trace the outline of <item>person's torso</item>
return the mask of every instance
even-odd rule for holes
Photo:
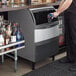
[[[74,13],[76,13],[76,0],[73,0],[72,4],[70,6],[66,11]]]

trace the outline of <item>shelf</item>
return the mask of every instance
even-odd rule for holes
[[[6,51],[5,48],[6,48],[20,44],[25,43],[25,40],[24,40],[17,42],[6,45],[0,47],[0,55],[2,58],[2,64],[4,61],[4,54],[5,54],[14,59],[15,63],[14,61],[14,70],[16,73],[17,69],[17,58],[18,60],[17,55],[17,51],[20,49],[25,48],[25,45],[19,47],[13,48],[9,50]],[[8,53],[11,53],[14,52],[14,56],[9,55]]]
[[[7,44],[9,45],[0,46],[0,49],[3,49],[14,46],[25,42],[25,40],[23,40],[18,42]]]
[[[12,52],[16,51],[14,50],[18,50],[26,47],[24,46],[20,46],[22,47],[15,48],[7,51],[1,52],[0,51],[0,55],[6,54]]]

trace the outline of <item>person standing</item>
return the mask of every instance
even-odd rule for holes
[[[57,17],[58,16],[63,12],[64,12],[64,23],[65,33],[64,37],[65,35],[65,40],[67,51],[67,55],[66,59],[61,62],[66,63],[76,63],[76,0],[62,0],[59,6],[59,7],[56,12],[52,13],[53,15],[53,17]],[[76,65],[74,65],[74,66],[69,69],[72,70],[76,71]]]

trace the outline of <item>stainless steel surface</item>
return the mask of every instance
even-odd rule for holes
[[[18,67],[17,60],[18,60],[17,55],[17,51],[16,49],[14,53],[15,57],[15,64],[14,62],[15,68],[15,73],[17,70],[17,65]]]
[[[34,8],[30,8],[30,11],[35,11],[40,10],[44,10],[47,9],[45,10],[51,9],[54,7],[52,6],[46,6],[46,7]]]
[[[35,43],[46,40],[51,39],[55,37],[59,36],[58,24],[57,26],[56,24],[56,26],[48,28],[42,29],[35,29],[34,34],[35,34],[34,37],[35,40],[34,41]]]
[[[0,56],[2,57],[2,63],[4,63],[4,55]],[[4,49],[2,49],[1,52],[4,52]]]

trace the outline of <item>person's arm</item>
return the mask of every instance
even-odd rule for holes
[[[62,2],[56,12],[53,13],[54,17],[56,17],[61,13],[67,9],[68,9],[71,4],[73,0],[66,0],[64,1],[62,0]]]
[[[59,5],[59,7],[63,4],[65,0],[62,0]]]

